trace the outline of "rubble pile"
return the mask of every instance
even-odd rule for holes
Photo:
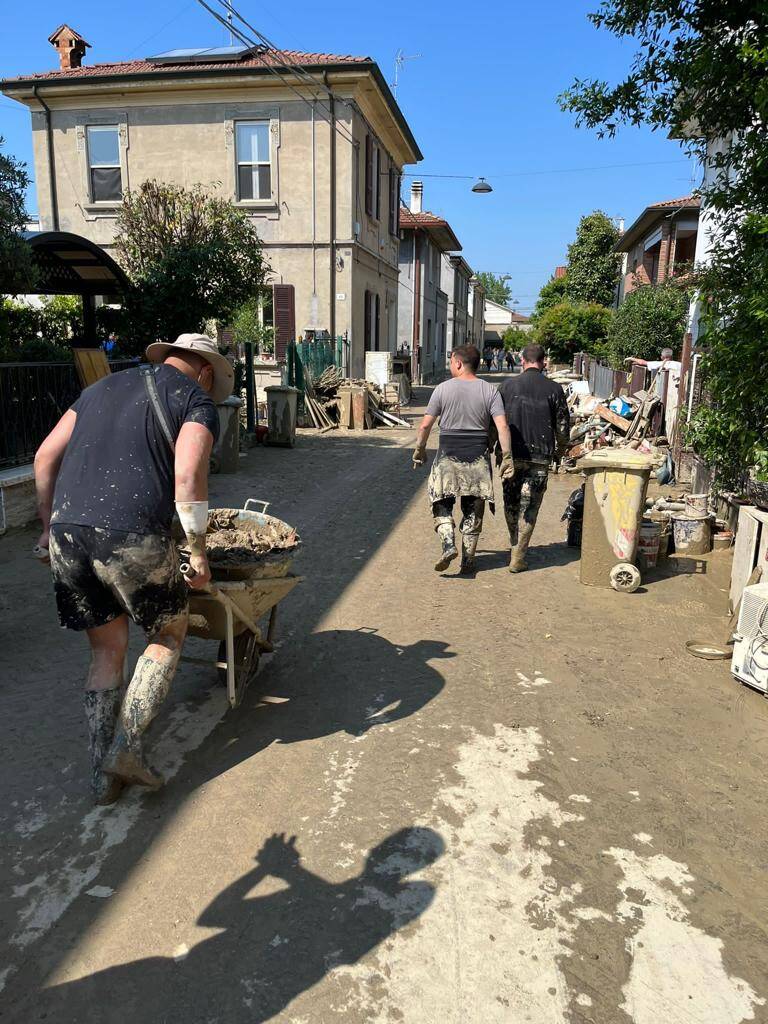
[[[669,440],[665,435],[656,435],[656,431],[663,422],[661,400],[655,395],[642,389],[631,395],[622,394],[609,400],[596,397],[590,393],[588,381],[570,372],[562,372],[551,377],[565,388],[571,416],[570,446],[564,455],[563,464],[566,471],[574,471],[578,459],[594,449],[608,446],[633,449],[650,456],[658,469],[668,460]]]
[[[370,429],[378,425],[391,427],[411,425],[400,417],[400,390],[398,384],[387,384],[384,388],[367,380],[345,378],[337,367],[328,367],[317,379],[305,381],[305,406],[310,425],[326,430],[342,427],[353,429]]]

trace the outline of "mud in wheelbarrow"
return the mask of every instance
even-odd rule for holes
[[[217,667],[221,681],[227,685],[229,703],[233,708],[239,705],[248,686],[256,676],[262,653],[273,653],[278,605],[303,578],[288,573],[300,541],[295,532],[282,521],[266,514],[267,503],[249,500],[243,509],[212,510],[212,514],[229,512],[233,528],[244,522],[253,523],[280,538],[284,546],[243,556],[217,553],[215,546],[210,555],[212,582],[207,591],[192,591],[190,598],[189,636],[218,641]],[[211,662],[185,656],[184,661],[206,665]],[[256,512],[250,506],[258,504],[264,507]]]

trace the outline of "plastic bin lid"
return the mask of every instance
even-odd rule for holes
[[[265,392],[295,393],[299,394],[299,389],[292,386],[284,385],[271,385],[264,388]]]
[[[648,455],[629,449],[621,449],[603,448],[592,451],[578,461],[577,466],[581,469],[609,469],[650,470],[654,464],[653,459]]]
[[[233,395],[216,404],[219,406],[240,408],[244,404],[241,398]]]

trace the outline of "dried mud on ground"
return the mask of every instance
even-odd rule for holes
[[[215,479],[213,500],[231,508],[258,497],[303,536],[294,569],[306,579],[279,608],[279,647],[236,712],[228,712],[214,669],[215,645],[193,640],[187,652],[212,664],[184,666],[152,738],[152,761],[170,780],[156,796],[132,793],[114,809],[92,810],[87,803],[87,757],[80,693],[86,658],[80,638],[58,631],[44,572],[27,557],[35,533],[0,539],[0,603],[10,636],[0,694],[5,769],[1,778],[4,1020],[61,1022],[146,1020],[185,1024],[279,1021],[288,1024],[446,1024],[726,1024],[768,1020],[765,760],[768,749],[768,702],[732,682],[726,663],[697,662],[684,651],[685,639],[721,636],[727,554],[671,566],[630,596],[583,587],[560,520],[573,478],[552,478],[532,547],[530,572],[508,574],[502,516],[487,516],[473,580],[431,570],[437,543],[426,506],[426,472],[410,468],[411,431],[382,431],[301,435],[296,450],[253,450],[236,477]]]

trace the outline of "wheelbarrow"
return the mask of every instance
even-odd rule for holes
[[[218,655],[215,663],[221,682],[226,684],[230,706],[235,709],[239,705],[248,686],[257,673],[261,654],[273,652],[278,604],[303,578],[289,574],[289,570],[299,540],[293,548],[272,550],[262,555],[254,554],[253,559],[246,562],[228,563],[209,562],[213,579],[206,589],[191,591],[188,635],[219,641]],[[261,525],[286,526],[279,520],[265,513],[270,503],[249,499],[242,510],[226,509],[234,515],[234,523],[244,519],[254,519]],[[182,656],[184,662],[209,666],[210,662],[201,658]],[[265,629],[258,623],[269,615]],[[257,505],[263,506],[259,512],[252,508]],[[189,569],[182,563],[182,573]]]

